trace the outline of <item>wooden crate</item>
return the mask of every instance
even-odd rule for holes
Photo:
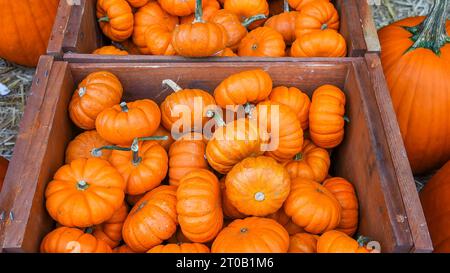
[[[70,5],[68,1],[61,1],[48,47],[47,54],[58,58],[67,60],[72,62],[76,61],[99,62],[143,62],[192,61],[187,58],[144,55],[134,56],[102,56],[89,54],[96,49],[102,46],[110,43],[107,38],[103,36],[96,19],[95,12],[95,8],[96,0],[78,0],[80,5]],[[350,0],[333,0],[340,14],[341,20],[341,27],[340,31],[347,41],[349,57],[363,56],[367,52],[374,51],[374,40],[377,36],[376,30],[374,25],[369,6],[366,1]],[[239,58],[207,58],[208,61],[212,60],[219,61],[235,61]],[[242,61],[265,61],[257,58],[246,58]],[[279,61],[290,58],[272,58],[267,61]]]
[[[384,84],[374,89],[371,81],[382,81],[382,75],[376,55],[366,58],[327,59],[320,62],[307,60],[298,62],[218,63],[161,63],[155,64],[143,63],[137,64],[115,63],[71,63],[53,60],[50,56],[42,57],[38,68],[12,160],[0,198],[0,210],[6,217],[0,224],[3,234],[0,238],[0,244],[5,252],[37,252],[41,240],[55,225],[45,210],[44,190],[56,170],[63,165],[65,146],[79,132],[69,119],[67,109],[72,94],[79,82],[92,71],[107,70],[119,77],[125,89],[124,100],[128,101],[149,97],[159,103],[171,92],[160,86],[163,79],[172,78],[185,88],[199,88],[211,91],[228,75],[242,70],[262,68],[272,75],[275,85],[297,86],[310,95],[320,85],[333,84],[343,89],[347,96],[347,111],[350,121],[346,128],[346,139],[333,153],[333,175],[345,177],[354,183],[360,202],[360,223],[359,232],[380,242],[384,252],[430,252],[432,247],[416,190],[412,190],[414,183],[403,148],[391,104],[386,98],[387,93]],[[366,63],[373,64],[369,70]]]

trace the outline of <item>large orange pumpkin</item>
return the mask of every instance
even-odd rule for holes
[[[112,251],[111,247],[105,242],[96,238],[92,235],[81,230],[76,228],[59,227],[46,235],[42,241],[40,247],[40,252],[43,253],[111,253]]]
[[[435,1],[435,6],[426,20],[422,17],[409,18],[399,21],[380,30],[379,34],[381,46],[381,59],[384,72],[391,96],[394,108],[412,169],[415,174],[423,174],[434,169],[440,168],[444,163],[450,159],[450,121],[448,113],[450,112],[450,80],[450,46],[449,42],[450,22],[449,20],[445,29],[445,13],[447,9],[448,1]]]
[[[241,41],[238,48],[238,55],[243,57],[247,56],[254,57],[281,57],[285,56],[285,52],[286,46],[283,36],[278,32],[274,29],[270,27],[265,26],[263,27],[259,27],[253,30],[244,37]]]
[[[124,41],[130,37],[133,33],[134,16],[131,8],[127,1],[123,0],[97,0],[97,17],[100,24],[100,27],[105,35],[109,38],[114,41],[120,42]]]
[[[265,25],[274,29],[282,35],[286,44],[291,45],[295,41],[296,37],[295,33],[296,31],[296,19],[300,12],[294,11],[290,11],[289,6],[287,0],[284,0],[284,12],[273,16],[268,19],[265,23]]]
[[[124,198],[125,183],[119,172],[105,160],[97,158],[86,159],[82,158],[73,161],[69,164],[62,166],[55,174],[53,179],[47,186],[45,193],[47,210],[52,218],[62,225],[69,227],[88,227],[102,223],[112,217],[113,215],[122,205]]]
[[[360,246],[358,242],[349,236],[342,232],[334,230],[332,230],[325,233],[320,236],[317,242],[317,253],[370,253],[364,246]]]
[[[100,71],[89,74],[78,86],[71,99],[69,106],[69,115],[72,121],[79,127],[86,130],[90,130],[95,128],[95,122],[99,113],[108,108],[119,103],[123,93],[123,88],[118,78],[112,73],[105,71]]]
[[[65,163],[67,164],[76,159],[83,158],[99,157],[103,159],[107,160],[112,152],[108,150],[100,151],[96,151],[96,149],[106,146],[110,145],[110,143],[106,141],[94,130],[91,131],[86,131],[78,135],[75,139],[71,141],[67,147],[65,154]]]
[[[32,67],[37,65],[40,56],[45,54],[55,18],[58,6],[59,0],[24,0],[18,1],[0,0],[0,17],[2,21],[2,26],[0,29],[0,37],[2,37],[0,45],[0,57],[12,62],[22,65]]]
[[[341,34],[334,30],[330,29],[326,29],[324,30],[311,32],[311,33],[304,34],[293,43],[291,49],[290,56],[293,57],[345,57],[347,54],[347,47],[346,42],[344,38]]]
[[[290,241],[288,253],[316,253],[317,251],[317,241],[319,237],[319,236],[306,233],[297,233],[297,234],[290,236]]]
[[[178,222],[177,218],[176,205],[177,201],[176,196],[176,187],[163,185],[149,192],[143,197],[139,201],[131,210],[124,224],[122,234],[125,242],[134,252],[144,252],[170,238],[176,231]]]
[[[211,172],[207,170],[200,169],[191,172],[183,177],[180,182],[177,192],[177,206],[178,220],[183,234],[190,240],[194,242],[202,243],[210,241],[214,239],[222,228],[223,222],[223,214],[221,206],[220,187],[217,177]]]
[[[340,23],[339,20],[339,15],[333,4],[326,0],[321,0],[309,3],[303,7],[298,15],[295,20],[295,36],[298,38],[305,34],[326,29],[330,29],[338,31]]]
[[[114,213],[112,217],[103,223],[99,225],[93,227],[93,231],[92,233],[97,239],[106,242],[112,249],[118,246],[122,239],[122,230],[123,224],[128,214],[128,207],[124,201],[122,206]]]
[[[183,243],[179,244],[173,244],[159,245],[154,247],[150,249],[147,253],[210,253],[210,249],[205,245],[197,243]]]
[[[289,236],[286,230],[278,223],[274,220],[265,218],[250,217],[242,220],[240,219],[236,220],[231,223],[221,231],[213,243],[211,250],[212,253],[286,253],[289,246]]]
[[[270,94],[269,99],[274,102],[285,105],[291,108],[297,115],[297,117],[301,124],[302,129],[305,130],[309,127],[309,112],[311,101],[307,94],[303,93],[300,89],[293,87],[280,86],[275,88],[274,88]]]
[[[269,15],[269,6],[266,0],[225,0],[224,5],[224,9],[229,11],[235,14],[243,21],[253,16],[263,14],[267,16]],[[262,24],[263,24],[264,20],[259,20],[252,23],[248,28],[252,29]]]

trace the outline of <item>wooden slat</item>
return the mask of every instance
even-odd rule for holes
[[[373,17],[372,12],[372,7],[368,3],[368,1],[356,1],[358,7],[363,33],[365,40],[366,48],[368,53],[381,53],[381,48],[377,33],[377,31]]]
[[[62,59],[63,53],[64,55],[63,48],[63,42],[67,29],[71,13],[72,7],[67,1],[63,0],[64,1],[60,1],[58,8],[57,13],[55,20],[47,49],[47,55],[51,55],[58,59]]]
[[[348,57],[356,57],[363,56],[367,51],[367,47],[365,43],[364,34],[361,25],[357,23],[360,21],[358,8],[356,2],[359,0],[336,0],[336,6],[340,12],[340,20],[341,24],[340,29],[340,33],[343,35],[347,42],[348,52]]]

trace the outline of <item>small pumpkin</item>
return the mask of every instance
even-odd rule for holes
[[[303,144],[303,148],[301,152],[295,156],[294,160],[288,162],[284,165],[289,174],[291,179],[299,178],[303,178],[308,179],[321,183],[326,179],[331,164],[330,157],[328,151],[315,145],[313,142],[308,139],[306,139]]]
[[[160,125],[161,115],[160,109],[154,101],[147,99],[143,99],[128,103],[123,102],[110,108],[104,110],[97,116],[96,123],[97,132],[99,133],[102,138],[114,144],[121,145],[129,145],[136,138],[149,136],[153,135]]]
[[[112,152],[107,150],[100,153],[95,153],[95,149],[105,146],[112,145],[106,141],[94,130],[91,131],[86,131],[80,134],[68,144],[65,154],[65,163],[67,164],[71,162],[76,159],[82,158],[86,158],[97,157],[107,160]]]
[[[218,182],[220,182],[222,203],[222,207],[225,218],[230,219],[240,219],[245,218],[248,216],[236,209],[236,208],[231,202],[228,197],[226,193],[226,186],[225,182],[226,176],[225,176]]]
[[[100,27],[105,35],[112,40],[119,42],[124,41],[130,37],[133,33],[134,16],[131,8],[127,1],[123,0],[97,0],[97,16],[100,26]]]
[[[358,207],[359,209],[358,201],[355,190],[352,184],[348,181],[342,178],[336,177],[325,180],[323,186],[331,192],[336,198],[339,202],[341,206],[341,219],[336,229],[337,230],[345,233],[350,236],[354,235],[358,227]]]
[[[210,250],[206,245],[198,243],[183,243],[179,244],[173,244],[159,245],[154,247],[150,249],[147,253],[210,253]]]
[[[300,227],[294,223],[293,223],[291,218],[288,216],[286,214],[283,207],[278,210],[278,211],[267,216],[265,217],[272,219],[276,221],[284,227],[289,234],[289,235],[293,235],[295,234],[304,232],[304,230]]]
[[[297,233],[297,234],[290,236],[290,241],[288,253],[316,253],[317,251],[317,243],[319,236],[311,234],[305,233]]]
[[[176,196],[176,187],[163,185],[154,189],[141,198],[137,204],[133,207],[125,221],[122,232],[123,238],[126,244],[135,252],[144,252],[170,238],[176,231],[178,222],[177,218],[176,205],[177,201]]]
[[[46,235],[42,241],[40,247],[40,252],[43,253],[111,253],[112,251],[111,247],[103,241],[95,238],[92,234],[86,233],[79,229],[75,228],[63,227],[59,227]]]
[[[282,207],[289,194],[290,188],[290,180],[289,175],[283,166],[270,157],[261,156],[259,157],[249,157],[236,164],[226,176],[226,196],[234,207],[243,214],[254,216],[265,216],[274,213]]]
[[[290,87],[280,86],[274,88],[271,92],[269,98],[271,101],[288,106],[296,113],[297,113],[297,117],[301,124],[302,129],[305,130],[309,127],[309,112],[311,101],[307,94],[306,94],[299,89],[295,87]]]
[[[91,158],[87,159],[81,158],[73,161],[69,164],[62,166],[55,174],[53,179],[47,186],[45,193],[46,203],[46,207],[51,217],[59,223],[68,227],[88,227],[100,224],[111,218],[114,214],[122,205],[124,198],[125,182],[120,174],[108,161],[97,158]]]
[[[165,11],[174,16],[187,16],[194,13],[195,9],[195,0],[158,0],[158,2]]]
[[[308,33],[303,35],[294,42],[291,47],[291,51],[290,55],[293,57],[345,57],[347,54],[347,47],[346,42],[344,38],[341,34],[334,30],[330,29],[325,29],[325,30]]]
[[[113,249],[113,253],[135,253],[134,251],[125,244],[126,245],[122,245]]]
[[[214,253],[286,253],[289,246],[289,236],[286,230],[278,223],[274,220],[265,218],[253,217],[247,217],[249,218],[235,220],[222,230],[212,244],[211,252]]]
[[[214,239],[222,228],[223,222],[223,215],[220,196],[220,186],[217,177],[208,170],[200,169],[191,172],[184,176],[180,181],[177,191],[177,203],[176,207],[178,215],[178,219],[182,232],[187,238],[193,242],[201,243],[208,242]]]
[[[236,57],[238,56],[234,51],[229,48],[225,48],[225,49],[221,51],[214,55],[216,57]]]
[[[330,191],[318,183],[311,180],[300,178],[298,178],[291,181],[291,191],[284,205],[284,208],[287,215],[291,217],[293,222],[304,229],[306,232],[314,234],[320,234],[336,228],[340,222],[341,216],[341,207],[338,201]]]
[[[305,34],[326,29],[330,29],[338,31],[340,23],[339,19],[339,15],[333,4],[326,0],[321,0],[309,3],[303,7],[298,15],[295,20],[295,35],[298,39]]]
[[[364,246],[360,246],[358,242],[346,234],[342,232],[334,230],[326,232],[320,236],[317,242],[317,253],[370,253]]]
[[[92,54],[103,55],[128,55],[128,52],[124,50],[122,50],[116,47],[111,45],[112,46],[104,46],[93,51]]]
[[[131,7],[135,8],[139,8],[147,4],[150,0],[126,0],[129,4]]]
[[[169,152],[170,147],[175,141],[172,136],[171,132],[167,130],[162,126],[160,125],[153,135],[154,136],[162,137],[161,138],[161,140],[154,140],[159,144],[168,152]]]
[[[307,5],[311,3],[316,3],[324,0],[288,0],[289,5],[294,9],[298,11],[300,11]],[[326,0],[324,1],[328,1],[330,0]]]
[[[176,54],[171,42],[172,40],[172,31],[169,26],[160,24],[155,24],[148,26],[148,27],[145,33],[145,39],[149,53],[155,55],[159,55],[172,56]]]
[[[106,242],[111,248],[117,247],[120,243],[122,239],[122,230],[123,224],[128,214],[128,207],[124,201],[122,206],[114,213],[112,217],[103,223],[92,228],[93,230],[92,234],[99,240]]]
[[[123,92],[123,88],[118,78],[112,73],[105,71],[100,71],[89,74],[79,85],[77,89],[74,93],[69,104],[69,115],[72,121],[79,127],[86,130],[95,129],[95,120],[99,113],[108,108],[120,102]]]
[[[242,57],[248,56],[251,57],[281,57],[285,56],[285,52],[286,46],[283,36],[278,32],[274,29],[270,27],[265,26],[263,27],[259,27],[253,30],[246,35],[241,41],[239,45],[238,51],[238,55]]]
[[[266,0],[225,0],[224,5],[224,9],[229,11],[237,15],[241,20],[241,21],[245,21],[246,19],[256,15],[263,14],[268,17],[269,13],[269,6]],[[258,20],[249,25],[249,29],[253,29],[264,23],[264,20]]]
[[[282,35],[286,44],[286,45],[290,45],[295,41],[296,37],[296,19],[300,12],[294,11],[290,11],[288,1],[284,0],[284,12],[278,14],[271,17],[265,22],[265,26],[270,27],[274,29]]]

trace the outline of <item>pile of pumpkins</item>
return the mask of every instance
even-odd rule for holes
[[[329,0],[284,0],[284,10],[279,14],[264,0],[243,1],[239,0],[149,0],[97,0],[97,17],[103,33],[113,41],[113,45],[103,47],[95,50],[94,54],[116,55],[141,54],[194,57],[220,56],[225,57],[241,56],[254,57],[344,57],[347,53],[346,41],[339,32],[340,20],[338,12]],[[271,1],[283,5],[279,1]]]
[[[149,99],[121,103],[123,88],[119,79],[108,71],[99,71],[88,75],[79,85],[70,102],[68,111],[73,122],[80,128],[86,130],[69,143],[66,152],[66,164],[57,171],[45,191],[47,210],[58,226],[44,237],[41,244],[41,252],[49,253],[72,252],[174,252],[321,253],[339,252],[360,253],[371,252],[364,244],[352,238],[358,227],[358,201],[353,185],[343,178],[329,176],[330,160],[329,151],[340,144],[344,138],[346,96],[337,86],[323,85],[315,90],[311,99],[297,87],[274,86],[271,76],[260,68],[232,74],[217,86],[212,95],[201,89],[183,89],[170,79],[163,82],[174,90],[160,105]],[[213,134],[208,138],[198,127],[183,128],[185,133],[173,139],[171,133],[180,118],[202,126],[214,122]],[[245,115],[225,122],[220,114],[220,109],[245,109]],[[175,108],[181,106],[191,109],[193,114],[174,115]],[[266,151],[263,147],[276,136],[279,143]]]

